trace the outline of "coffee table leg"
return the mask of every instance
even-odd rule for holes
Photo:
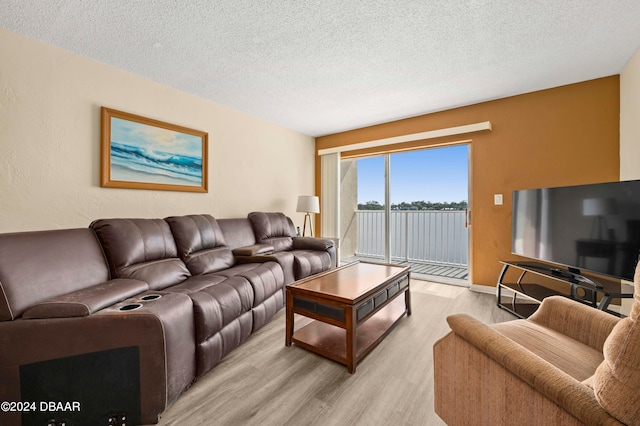
[[[291,342],[293,333],[294,325],[293,300],[293,297],[291,293],[287,287],[286,292],[286,337],[285,346],[291,346]]]
[[[345,308],[346,330],[346,350],[347,366],[349,373],[354,374],[356,370],[356,347],[357,338],[356,329],[355,310],[353,306],[349,306]]]
[[[405,303],[407,312],[407,316],[410,316],[412,312],[411,307],[411,301],[410,288],[408,287],[405,292]]]

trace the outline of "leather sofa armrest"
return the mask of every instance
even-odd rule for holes
[[[0,375],[2,382],[0,389],[0,401],[21,401],[20,366],[45,361],[71,357],[69,363],[79,355],[120,348],[137,347],[139,351],[140,424],[154,424],[158,422],[159,415],[189,387],[195,375],[195,340],[193,303],[185,293],[163,294],[162,298],[144,303],[140,309],[129,311],[118,311],[118,304],[82,318],[17,319],[13,321],[0,321]],[[74,382],[84,383],[89,395],[83,395],[80,400],[83,411],[88,405],[83,398],[92,399],[92,377],[73,377]],[[0,424],[19,424],[20,416],[15,423],[7,423],[0,411]],[[109,374],[108,370],[100,371],[96,374]]]
[[[459,314],[447,317],[449,325],[454,333],[485,354],[543,395],[586,424],[619,424],[604,409],[596,400],[593,390],[585,384],[578,381],[564,372],[487,325],[465,314]]]
[[[22,316],[25,319],[36,319],[82,317],[88,316],[100,310],[123,300],[141,293],[148,290],[148,284],[142,281],[129,279],[115,279],[97,285],[63,295],[33,305],[26,310]]]
[[[334,241],[329,239],[318,238],[310,237],[293,237],[293,249],[301,249],[321,251],[326,251],[334,246]]]
[[[563,334],[574,339],[599,351],[603,350],[604,342],[620,319],[608,313],[598,310],[579,302],[560,296],[553,296],[544,299],[541,305],[534,314],[530,316],[529,320]]]
[[[254,256],[262,254],[269,254],[274,252],[274,248],[272,245],[264,244],[256,244],[250,246],[240,247],[232,250],[233,256]]]

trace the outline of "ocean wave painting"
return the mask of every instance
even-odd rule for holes
[[[202,158],[159,151],[147,151],[140,147],[111,141],[112,178],[118,180],[129,180],[141,182],[156,182],[158,177],[162,180],[175,180],[185,185],[193,185],[200,186],[202,179]],[[114,171],[114,165],[118,166]],[[118,176],[120,170],[122,176]]]
[[[204,141],[203,137],[112,116],[110,118],[110,180],[114,181],[186,186],[207,188],[203,183],[203,176],[207,176],[203,165]]]

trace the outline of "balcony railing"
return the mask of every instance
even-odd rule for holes
[[[390,211],[390,255],[392,261],[422,262],[446,265],[467,266],[468,262],[468,234],[465,223],[466,211]],[[355,213],[357,221],[357,244],[356,255],[361,256],[384,258],[385,250],[385,242],[384,211],[366,210],[357,210]]]

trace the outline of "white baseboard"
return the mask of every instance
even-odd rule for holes
[[[439,276],[420,274],[411,272],[411,278],[419,280],[451,285],[466,287],[469,287],[469,284],[467,280],[458,279]]]
[[[497,290],[495,286],[487,286],[483,285],[471,284],[470,289],[472,291],[480,293],[490,294],[495,295]]]

